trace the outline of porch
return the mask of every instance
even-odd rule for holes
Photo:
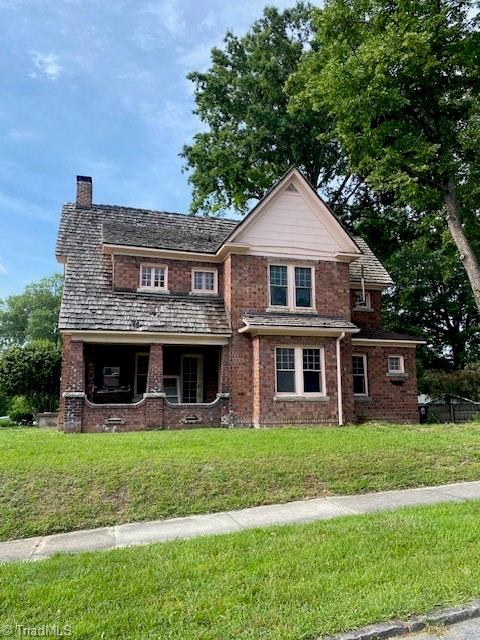
[[[150,429],[197,427],[225,426],[229,408],[227,381],[222,373],[228,370],[226,363],[228,347],[221,345],[106,344],[69,341],[64,346],[62,378],[63,426],[65,431],[122,431]]]
[[[147,393],[150,363],[150,346],[112,345],[92,345],[86,344],[84,353],[86,377],[85,385],[86,397],[92,404],[128,404],[140,402]],[[221,346],[196,347],[192,346],[164,346],[162,350],[162,365],[161,388],[169,404],[204,404],[214,402],[220,389],[221,360]],[[158,363],[153,363],[152,370],[158,369]]]

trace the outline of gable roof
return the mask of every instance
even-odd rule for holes
[[[223,301],[219,298],[194,298],[187,296],[161,296],[153,294],[128,294],[112,290],[112,258],[102,252],[102,245],[113,245],[126,248],[132,247],[159,250],[171,250],[216,256],[222,247],[233,238],[236,231],[245,228],[247,217],[251,219],[259,205],[242,221],[221,218],[205,217],[119,206],[93,204],[90,208],[77,209],[74,203],[66,203],[62,210],[56,250],[57,257],[65,262],[65,283],[59,323],[60,330],[82,330],[173,331],[181,333],[225,334],[231,332]],[[359,284],[363,269],[364,277],[369,286],[385,287],[392,284],[390,276],[362,239],[349,236],[334,214],[330,213],[338,231],[351,243],[359,257],[349,264],[351,284]],[[292,174],[292,169],[284,178],[286,183]]]
[[[267,237],[267,243],[274,247],[281,246],[282,240],[291,251],[295,246],[302,253],[336,253],[352,256],[360,255],[361,251],[354,239],[298,168],[292,166],[275,184],[236,227],[227,239],[228,242],[243,241],[255,245],[257,234],[259,243]],[[288,210],[288,217],[284,214]]]

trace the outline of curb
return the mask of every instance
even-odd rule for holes
[[[352,632],[348,632],[333,636],[327,636],[324,640],[383,640],[389,638],[402,636],[414,632],[418,632],[423,630],[430,625],[444,625],[449,626],[470,619],[480,617],[480,600],[476,600],[466,605],[461,605],[454,607],[440,609],[424,615],[414,616],[405,621],[395,620],[389,621],[367,626]]]

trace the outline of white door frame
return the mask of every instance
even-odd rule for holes
[[[145,356],[149,357],[149,352],[136,352],[135,354],[135,358],[134,379],[134,399],[138,397],[137,386],[138,364],[138,357],[141,356]],[[147,372],[147,385],[148,383],[148,370]]]
[[[182,353],[181,358],[180,390],[181,393],[180,400],[183,404],[183,389],[184,367],[184,359],[185,357],[197,359],[197,380],[196,399],[196,403],[201,403],[203,399],[203,354],[193,353]],[[193,404],[192,402],[187,404]]]

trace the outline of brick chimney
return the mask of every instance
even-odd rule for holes
[[[92,178],[87,176],[78,176],[77,174],[76,208],[91,208],[92,204]]]

